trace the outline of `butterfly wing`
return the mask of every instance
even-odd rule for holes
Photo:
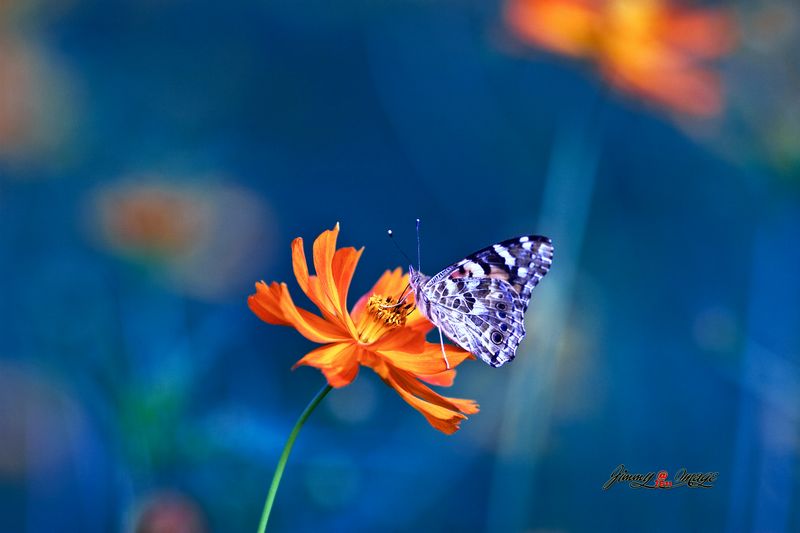
[[[432,278],[428,283],[432,284],[446,278],[456,279],[465,277],[490,278],[507,281],[522,298],[527,309],[533,289],[548,272],[552,263],[553,247],[550,238],[530,235],[507,240],[482,249],[468,256],[461,261],[447,268]]]
[[[422,288],[429,303],[431,319],[453,341],[494,367],[501,366],[515,357],[516,350],[525,334],[524,314],[528,307],[533,289],[547,273],[552,263],[553,249],[550,239],[539,236],[525,236],[498,243],[478,251],[434,276]]]
[[[460,346],[493,367],[499,367],[514,358],[516,349],[525,334],[524,317],[524,303],[508,282],[490,278],[477,278],[458,280],[446,278],[429,287],[432,304],[430,308],[431,319],[447,337]]]

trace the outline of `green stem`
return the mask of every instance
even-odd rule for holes
[[[258,533],[264,533],[266,528],[269,517],[281,479],[284,470],[294,443],[302,427],[310,415],[332,388],[331,386],[326,384],[316,395],[311,401],[300,416],[290,434],[285,445],[272,480],[259,524]]]

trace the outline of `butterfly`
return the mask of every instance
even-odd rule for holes
[[[493,367],[499,367],[514,359],[517,348],[525,335],[524,315],[528,307],[533,289],[548,272],[552,263],[553,247],[550,239],[542,236],[529,235],[503,241],[478,251],[430,277],[409,266],[409,284],[414,293],[417,310],[439,328],[443,354],[448,367],[441,332],[455,343]]]

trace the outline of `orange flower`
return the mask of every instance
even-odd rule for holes
[[[323,345],[307,354],[293,366],[308,365],[320,369],[332,387],[344,387],[355,379],[360,366],[370,367],[409,404],[425,416],[432,426],[448,435],[457,431],[465,415],[478,413],[478,405],[472,400],[443,397],[421,382],[443,386],[452,386],[456,370],[446,370],[439,343],[426,343],[425,336],[434,326],[418,312],[413,312],[413,294],[406,299],[407,304],[386,308],[395,302],[409,281],[400,268],[383,273],[371,291],[358,300],[350,313],[347,307],[348,290],[358,261],[363,249],[346,248],[336,249],[339,224],[334,229],[323,232],[313,243],[313,259],[316,275],[309,275],[302,237],[292,242],[292,253],[294,273],[303,292],[320,310],[321,316],[296,307],[285,284],[257,282],[256,293],[247,298],[249,307],[259,318],[271,324],[292,326],[307,339]],[[457,347],[446,345],[447,356],[452,367],[473,356]]]
[[[719,113],[722,106],[721,85],[717,74],[706,66],[705,62],[723,55],[732,48],[735,40],[733,19],[728,12],[720,8],[691,9],[678,6],[668,0],[509,0],[506,7],[506,20],[513,31],[524,40],[565,55],[596,60],[606,78],[615,86],[678,112],[702,116],[712,116]]]
[[[204,206],[199,190],[163,183],[154,182],[142,184],[134,183],[103,187],[95,196],[95,207],[104,239],[111,248],[134,255],[158,257],[166,259],[176,259],[189,254],[196,248],[202,239],[208,208]]]

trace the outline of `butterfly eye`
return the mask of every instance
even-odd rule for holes
[[[497,331],[493,331],[491,335],[491,339],[494,344],[501,344],[503,341],[503,335],[499,332]]]
[[[506,324],[502,324],[501,323],[500,328],[503,332],[506,332],[508,329],[508,325]]]
[[[505,312],[499,312],[498,315],[499,318],[504,319],[505,319],[507,315],[506,314]]]
[[[501,310],[505,310],[506,308],[506,304],[501,302],[496,305],[497,309]]]

